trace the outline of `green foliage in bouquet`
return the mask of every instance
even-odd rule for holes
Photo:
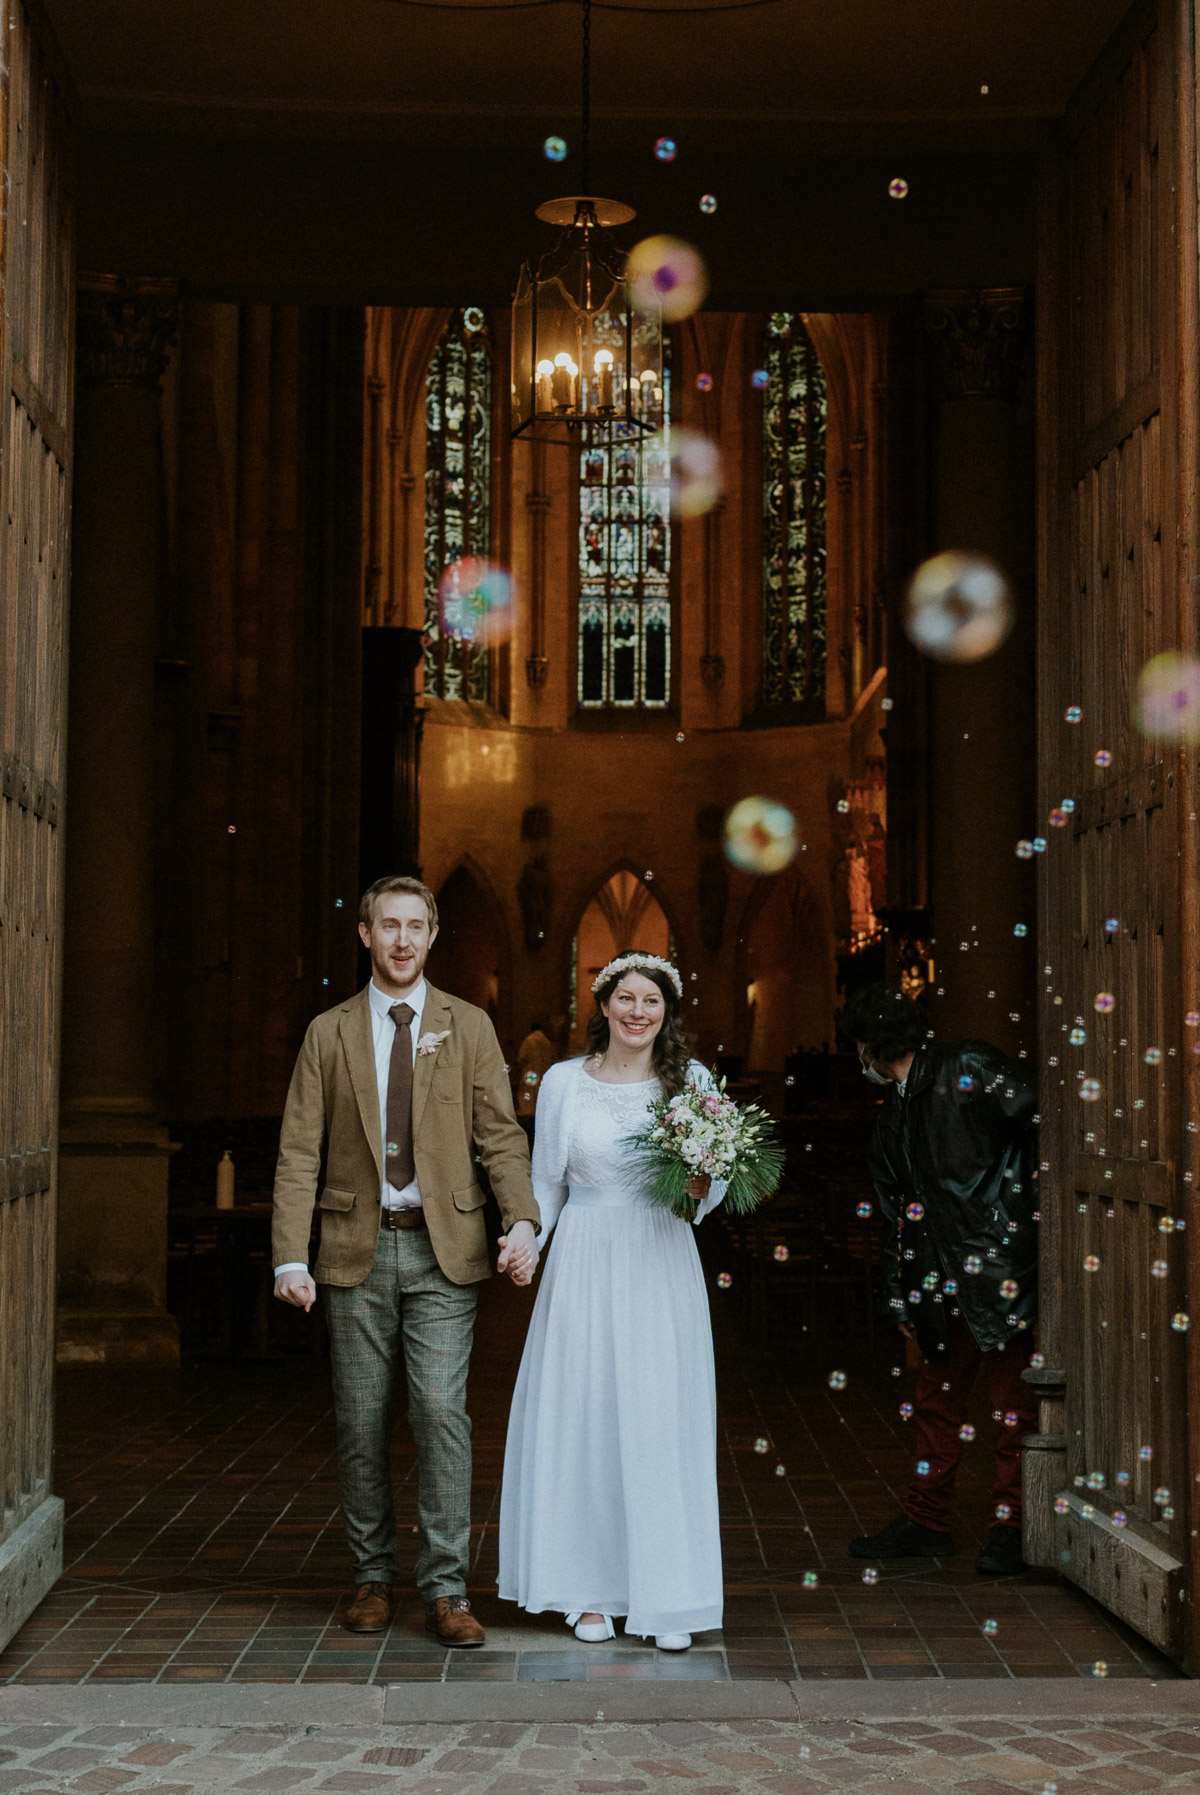
[[[648,1191],[653,1201],[670,1209],[677,1217],[691,1222],[698,1206],[687,1191],[693,1177],[707,1173],[713,1181],[726,1184],[724,1202],[734,1214],[750,1214],[779,1187],[786,1155],[776,1136],[772,1119],[757,1105],[739,1105],[726,1094],[724,1078],[705,1088],[692,1082],[675,1098],[662,1098],[652,1106],[644,1128],[624,1143],[637,1151],[652,1176]]]

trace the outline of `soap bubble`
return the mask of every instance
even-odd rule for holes
[[[1117,1528],[1121,1528],[1125,1526],[1127,1521],[1127,1516],[1125,1512],[1121,1510],[1115,1510],[1111,1517],[1112,1525]]]
[[[1150,1268],[1151,1274],[1155,1279],[1165,1279],[1169,1273],[1168,1261],[1161,1259],[1156,1259],[1152,1264]]]
[[[704,194],[699,201],[699,207],[702,213],[710,215],[716,211],[718,203],[717,198],[711,194]]]
[[[647,453],[669,463],[672,515],[684,518],[696,517],[708,512],[721,496],[722,482],[720,454],[716,445],[699,432],[675,427],[668,438],[661,434],[651,439],[647,446]]]
[[[1156,1065],[1162,1062],[1162,1051],[1156,1047],[1149,1047],[1144,1054],[1144,1062],[1148,1065]]]
[[[524,1074],[523,1081],[526,1086],[536,1086],[539,1082],[539,1075],[536,1070],[530,1069]]]
[[[1141,1445],[1138,1450],[1138,1457],[1141,1462],[1149,1462],[1153,1457],[1153,1447],[1149,1445]]]
[[[1086,1040],[1086,1031],[1080,1026],[1075,1026],[1069,1031],[1068,1039],[1071,1045],[1078,1046],[1085,1044]]]
[[[757,368],[751,372],[750,378],[752,387],[756,390],[764,390],[769,384],[770,377],[768,369]]]
[[[857,1215],[862,1219],[868,1219],[872,1213],[872,1205],[868,1202],[864,1201],[859,1203],[856,1210]]]
[[[655,158],[661,162],[670,162],[675,159],[677,152],[677,146],[672,138],[665,136],[656,140],[654,147]]]
[[[781,804],[762,796],[754,796],[741,800],[726,816],[724,836],[726,856],[735,867],[757,875],[775,874],[790,864],[797,851],[796,824],[792,813]]]
[[[1046,1362],[1044,1353],[1036,1352],[1031,1356],[1030,1363],[1031,1368],[1038,1369],[1044,1368]]]
[[[511,634],[513,585],[511,577],[503,568],[479,557],[467,556],[451,562],[445,569],[439,582],[442,628],[447,637],[484,646],[498,645]]]
[[[903,199],[909,193],[909,183],[902,177],[896,177],[890,181],[888,189],[889,196],[895,199]]]
[[[1145,736],[1172,742],[1192,742],[1200,739],[1200,660],[1171,653],[1155,656],[1145,665],[1139,677],[1133,708],[1134,723]]]
[[[913,1404],[909,1402],[905,1402],[900,1405],[899,1412],[903,1420],[911,1419],[914,1412]]]
[[[978,1274],[982,1268],[982,1261],[979,1256],[972,1254],[967,1257],[964,1262],[964,1270],[969,1274]]]
[[[997,1519],[1002,1522],[1008,1520],[1011,1516],[1011,1508],[1009,1504],[1002,1502],[996,1505],[994,1512]]]
[[[922,1459],[917,1461],[915,1469],[918,1476],[928,1476],[930,1472],[930,1466],[929,1461]]]
[[[1172,1316],[1171,1325],[1174,1330],[1181,1333],[1188,1331],[1190,1327],[1190,1318],[1188,1314],[1184,1312],[1177,1312]]]
[[[975,1438],[975,1430],[974,1426],[968,1423],[964,1423],[958,1431],[958,1436],[961,1441],[968,1442]]]
[[[1096,1011],[1103,1014],[1111,1012],[1115,1006],[1115,999],[1112,993],[1106,992],[1099,992],[1094,999],[1093,1006]]]
[[[774,1248],[773,1255],[776,1262],[782,1263],[786,1263],[790,1257],[790,1250],[787,1245],[781,1243]]]
[[[1001,1282],[1000,1289],[1000,1294],[1007,1300],[1014,1300],[1018,1294],[1018,1286],[1015,1280],[1010,1279],[1006,1279]]]
[[[909,1219],[915,1222],[921,1220],[924,1214],[924,1208],[922,1204],[918,1202],[913,1202],[907,1206],[906,1215]]]
[[[1083,1263],[1084,1269],[1090,1273],[1095,1273],[1100,1269],[1101,1263],[1100,1258],[1094,1254],[1090,1254],[1085,1256]]]
[[[1035,854],[1045,853],[1047,844],[1046,839],[1037,835],[1032,841],[1032,847]]]
[[[566,159],[568,148],[566,141],[561,137],[553,135],[547,137],[543,145],[543,152],[545,159],[557,163]]]
[[[726,1272],[718,1274],[716,1281],[718,1287],[722,1289],[728,1289],[732,1284],[732,1276]]]
[[[712,390],[714,384],[712,375],[706,372],[702,372],[696,376],[696,387],[701,393],[706,393]]]
[[[1184,1019],[1186,1027],[1193,1028],[1200,1026],[1200,1012],[1193,1010],[1189,1010],[1186,1014]]]
[[[1034,854],[1033,842],[1027,839],[1023,839],[1017,842],[1015,851],[1018,858],[1025,860],[1032,859]]]
[[[944,1285],[945,1294],[952,1296],[957,1293],[958,1287],[957,1281],[953,1279],[946,1279]]]
[[[627,257],[626,272],[635,305],[644,311],[660,311],[664,321],[676,322],[692,314],[702,304],[708,289],[707,270],[698,252],[683,240],[667,235],[655,235],[637,243]]]
[[[1161,1507],[1170,1502],[1171,1497],[1169,1488],[1164,1486],[1158,1488],[1154,1491],[1152,1499],[1155,1505]]]
[[[1005,577],[997,565],[986,558],[948,550],[924,562],[915,572],[908,588],[905,626],[910,639],[920,649],[938,661],[965,663],[977,661],[992,653],[1004,640],[1012,627],[1011,594]]]
[[[1164,1215],[1160,1217],[1157,1225],[1160,1232],[1167,1233],[1175,1232],[1175,1218],[1169,1215]]]
[[[1121,1469],[1117,1472],[1115,1478],[1115,1482],[1118,1486],[1125,1487],[1131,1482],[1131,1474],[1126,1470]]]
[[[1065,713],[1065,719],[1068,724],[1076,724],[1080,722],[1082,715],[1082,711],[1080,707],[1076,706],[1070,706]]]
[[[818,1573],[810,1570],[803,1573],[802,1583],[804,1588],[816,1588],[819,1582]]]
[[[1019,923],[1014,926],[1013,932],[1014,938],[1022,939],[1027,936],[1027,926],[1023,923]]]
[[[1099,1490],[1104,1488],[1106,1481],[1106,1477],[1104,1473],[1100,1471],[1093,1471],[1087,1475],[1086,1482],[1088,1487],[1094,1490]]]
[[[862,1572],[862,1580],[864,1584],[873,1585],[878,1582],[879,1576],[879,1571],[873,1567],[869,1567]]]
[[[957,1081],[957,1087],[960,1092],[968,1092],[972,1090],[974,1085],[974,1077],[968,1073],[959,1074]]]
[[[1094,761],[1095,765],[1101,768],[1106,768],[1111,764],[1112,756],[1109,751],[1102,749],[1097,751],[1094,757]]]
[[[1092,1078],[1086,1078],[1080,1082],[1079,1091],[1080,1100],[1087,1102],[1094,1102],[1099,1100],[1102,1094],[1102,1087],[1099,1080]]]
[[[1051,809],[1048,819],[1051,827],[1065,827],[1069,819],[1069,813],[1060,806]]]
[[[1103,1660],[1098,1660],[1093,1664],[1092,1671],[1093,1676],[1098,1677],[1107,1677],[1108,1669],[1107,1663]]]
[[[780,1463],[775,1468],[775,1475],[778,1477],[782,1477],[786,1476],[786,1467]]]
[[[765,1455],[769,1450],[769,1442],[766,1438],[760,1437],[754,1442],[754,1450],[756,1454]]]
[[[840,1391],[846,1387],[847,1379],[844,1371],[835,1370],[830,1373],[828,1380],[828,1384],[831,1389]]]
[[[1066,1496],[1061,1495],[1056,1498],[1054,1505],[1056,1513],[1063,1514],[1069,1512],[1070,1504]]]
[[[999,1629],[998,1622],[994,1619],[985,1619],[982,1625],[982,1630],[985,1635],[990,1637],[996,1635]]]

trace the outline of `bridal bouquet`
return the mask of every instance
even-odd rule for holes
[[[646,1161],[654,1174],[650,1192],[654,1201],[670,1208],[680,1219],[693,1220],[697,1204],[688,1194],[689,1181],[702,1174],[727,1185],[725,1203],[735,1213],[748,1214],[777,1189],[784,1166],[784,1150],[775,1138],[772,1121],[758,1105],[740,1105],[727,1095],[723,1078],[714,1088],[702,1089],[691,1083],[675,1097],[661,1099],[652,1106],[645,1128],[625,1141]]]

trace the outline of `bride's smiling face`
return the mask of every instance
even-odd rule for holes
[[[602,1001],[600,1006],[608,1021],[612,1044],[631,1052],[638,1052],[650,1046],[662,1027],[665,1017],[665,1004],[662,992],[654,982],[635,970],[624,975],[607,1000]]]

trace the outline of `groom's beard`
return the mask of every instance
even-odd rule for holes
[[[410,959],[404,964],[394,963],[390,956],[386,957],[383,964],[375,967],[377,975],[391,983],[407,989],[413,988],[420,980],[428,958],[429,948],[423,950],[413,950]]]

